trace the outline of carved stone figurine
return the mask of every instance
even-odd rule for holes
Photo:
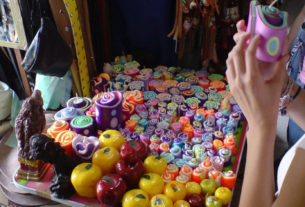
[[[30,148],[29,144],[29,140],[32,135],[38,133],[42,133],[46,123],[45,117],[43,111],[43,101],[41,96],[41,92],[39,90],[35,90],[31,97],[27,98],[24,102],[18,115],[16,118],[15,125],[16,136],[18,144],[18,160],[20,164],[20,168],[19,168],[17,173],[17,177],[21,179],[32,180],[36,181],[41,179],[46,171],[48,165],[45,165],[42,161],[34,160],[30,160],[29,156],[30,156],[29,152]]]
[[[70,179],[71,174],[73,169],[79,164],[77,161],[70,157],[65,153],[65,149],[62,148],[58,142],[54,142],[54,140],[45,135],[41,134],[34,134],[30,139],[30,159],[38,160],[42,160],[49,163],[53,164],[54,168],[54,175],[51,184],[49,188],[53,196],[63,199],[64,198],[68,198],[73,195],[75,191]]]

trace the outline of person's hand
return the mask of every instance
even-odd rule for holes
[[[239,20],[236,25],[237,31],[238,32],[234,34],[233,38],[236,44],[237,43],[238,43],[239,40],[241,35],[245,33],[247,28],[246,29],[245,20]]]
[[[256,51],[260,41],[260,36],[255,36],[250,42],[249,47],[246,43],[250,36],[250,33],[244,32],[238,38],[237,44],[229,54],[226,64],[227,64],[227,69],[226,73],[230,88],[231,91],[234,97],[241,108],[248,121],[250,130],[274,130],[275,132],[278,113],[279,100],[281,93],[281,86],[285,72],[285,64],[288,60],[288,56],[284,56],[274,64],[274,68],[270,77],[266,80],[260,69],[259,62],[256,58]]]

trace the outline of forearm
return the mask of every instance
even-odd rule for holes
[[[287,109],[288,114],[291,119],[293,119],[305,132],[305,90],[303,89],[302,88],[300,92],[298,95],[295,99]],[[292,94],[296,94],[297,92],[298,87],[296,83],[294,85]]]
[[[275,129],[270,131],[261,129],[257,130],[254,130],[250,128],[247,134],[247,151],[246,164],[243,183],[242,192],[240,200],[240,207],[268,207],[272,206],[274,199],[274,153],[275,133]]]

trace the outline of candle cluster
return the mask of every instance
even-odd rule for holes
[[[244,116],[230,92],[224,76],[217,74],[209,74],[203,71],[198,72],[171,67],[159,66],[154,69],[146,68],[139,70],[139,64],[134,61],[123,67],[115,67],[116,76],[114,80],[105,75],[100,75],[104,85],[102,87],[95,82],[93,89],[96,93],[92,100],[80,97],[69,101],[68,107],[58,112],[55,116],[56,121],[48,130],[48,134],[61,144],[70,156],[77,156],[87,162],[92,161],[93,166],[99,166],[103,175],[115,172],[130,186],[139,183],[141,194],[145,199],[156,199],[153,195],[145,196],[145,187],[141,188],[142,183],[146,183],[152,178],[165,185],[158,194],[162,193],[173,202],[184,199],[191,203],[196,197],[206,195],[205,203],[216,201],[226,205],[231,199],[230,191],[235,185],[236,175],[232,170],[232,158],[235,154],[237,149],[237,131],[241,126]],[[177,192],[173,192],[167,184],[174,185],[186,193],[181,199],[175,200]],[[135,196],[129,190],[124,196]],[[125,86],[118,90],[115,86],[117,85]],[[139,180],[144,173],[149,173],[144,175],[144,181]],[[223,199],[224,195],[229,195],[229,199]],[[201,190],[192,192],[196,187]],[[158,188],[152,184],[151,189]],[[105,182],[110,179],[106,175]],[[89,101],[83,104],[84,100]]]

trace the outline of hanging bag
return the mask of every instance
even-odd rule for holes
[[[70,48],[62,38],[58,32],[56,26],[49,17],[41,16],[41,25],[30,45],[21,64],[26,72],[32,72],[52,76],[63,77],[69,69],[72,63],[73,57]]]

